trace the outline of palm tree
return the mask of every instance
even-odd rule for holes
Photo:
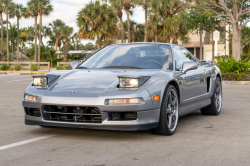
[[[14,58],[14,47],[15,41],[17,37],[17,27],[14,23],[13,26],[10,22],[9,25],[10,23],[9,33],[9,37],[12,44],[12,58]]]
[[[38,53],[38,61],[40,61],[40,45],[42,42],[42,35],[41,37],[42,29],[42,17],[43,15],[48,16],[50,13],[51,12],[53,11],[53,8],[51,4],[50,5],[50,0],[38,0],[39,4],[38,2],[39,15],[40,19],[39,26],[40,24],[39,33],[39,45],[38,50],[39,48]]]
[[[121,31],[121,35],[122,33],[121,37],[121,41],[123,44],[124,36],[124,28],[122,18],[123,12],[122,14],[123,4],[123,0],[109,0],[109,1],[111,4],[112,8],[114,8],[114,10],[115,10],[118,17],[120,21]]]
[[[46,39],[47,36],[51,36],[52,34],[51,28],[47,26],[42,26],[41,37],[41,45],[44,46],[43,39],[44,36]],[[37,25],[38,32],[40,35],[40,24]],[[38,39],[39,41],[39,37],[38,35]]]
[[[96,2],[91,2],[84,7],[78,14],[77,19],[77,24],[79,28],[79,33],[78,31],[77,37],[80,39],[86,38],[88,39],[92,39],[97,38],[97,49],[101,49],[101,41],[104,37],[106,38],[110,38],[114,36],[115,35],[114,28],[116,21],[117,23],[117,18],[111,7],[110,7],[106,4],[102,4],[98,1],[94,1]]]
[[[0,0],[0,17],[1,21],[0,19],[1,23],[1,47],[0,58],[0,62],[2,60],[3,52],[3,18],[2,14],[4,10],[3,9],[3,0]]]
[[[34,57],[34,61],[37,62],[37,18],[39,13],[39,9],[38,7],[39,1],[37,0],[29,0],[27,3],[27,9],[28,10],[24,9],[24,16],[26,17],[30,17],[30,16],[35,18],[35,39],[34,37],[35,41],[35,48]]]
[[[128,30],[127,28],[128,36],[128,42],[129,44],[131,40],[130,39],[130,20],[129,16],[131,7],[134,7],[134,3],[133,5],[132,0],[124,0],[123,4],[124,6],[125,12],[126,10],[127,20],[127,26]]]
[[[49,27],[50,25],[52,29],[52,34],[56,40],[56,46],[55,51],[57,51],[57,46],[58,48],[61,32],[62,30],[65,25],[65,23],[59,19],[58,19],[56,20],[55,20],[51,23],[49,23]]]
[[[147,24],[148,16],[148,11],[151,7],[152,0],[134,0],[136,1],[138,5],[142,6],[145,12],[145,41],[148,42],[147,29],[148,22]]]
[[[10,14],[10,18],[18,17],[17,18],[17,54],[18,52],[17,58],[17,62],[19,59],[19,21],[22,16],[23,16],[22,12],[23,8],[23,5],[21,4],[14,4],[13,12]]]
[[[53,61],[55,61],[56,57],[56,56],[55,52],[57,51],[55,51],[51,49],[50,49],[48,53],[48,59],[51,63],[51,67],[53,67]]]
[[[9,61],[9,51],[8,46],[9,42],[9,38],[8,35],[9,37],[8,30],[8,25],[9,13],[10,15],[13,10],[14,4],[12,1],[13,0],[2,0],[3,6],[4,4],[3,9],[6,15],[6,19],[7,23],[6,25],[7,31],[7,42],[6,40],[7,46],[7,61]]]
[[[63,27],[61,34],[62,35],[62,39],[64,46],[64,62],[68,61],[67,60],[68,53],[70,48],[70,40],[71,36],[73,33],[73,28],[68,26],[64,26],[66,27]]]

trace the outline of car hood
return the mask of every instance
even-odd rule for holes
[[[104,91],[110,87],[113,87],[118,85],[119,81],[118,76],[126,75],[127,76],[131,75],[132,76],[151,76],[160,71],[159,70],[137,69],[94,69],[90,70],[86,69],[76,69],[66,74],[61,76],[57,82],[49,88],[45,94],[45,95],[52,96],[66,96],[73,95],[69,92],[73,92],[75,97],[97,97],[101,95]],[[52,73],[56,75],[56,72]]]

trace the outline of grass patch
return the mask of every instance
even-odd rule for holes
[[[58,70],[63,70],[63,66],[61,65],[60,65],[55,68]]]
[[[38,66],[34,64],[31,64],[31,71],[38,71]]]
[[[20,64],[16,64],[14,67],[15,72],[16,71],[20,71],[21,69],[21,65]]]
[[[6,64],[4,64],[0,66],[0,70],[9,70],[10,68],[10,66]]]

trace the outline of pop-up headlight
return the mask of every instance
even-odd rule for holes
[[[48,86],[60,77],[60,75],[48,74],[38,74],[40,75],[35,75],[31,76],[33,77],[33,83],[34,87],[39,88],[48,88]]]
[[[137,88],[139,87],[147,81],[150,77],[146,76],[131,77],[127,76],[118,76],[119,78],[119,88]]]
[[[48,80],[46,76],[42,76],[44,77],[34,77],[33,80],[34,86],[38,86],[45,87],[47,84],[48,86]]]

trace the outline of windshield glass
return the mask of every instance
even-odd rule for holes
[[[103,49],[99,51],[93,55],[79,66],[78,68],[91,68],[89,69],[98,68],[138,68],[153,69],[157,69],[172,70],[173,68],[172,60],[171,47],[166,45],[154,44],[124,44],[120,45],[114,45],[108,46]]]

